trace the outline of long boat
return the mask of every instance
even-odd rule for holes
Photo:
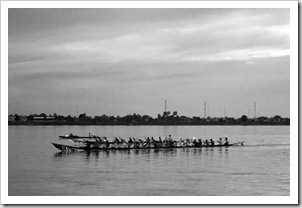
[[[181,148],[206,148],[221,147],[238,146],[242,146],[244,145],[243,142],[232,143],[227,145],[215,145],[209,146],[211,145],[205,146],[182,146],[162,147],[154,147],[143,146],[132,148],[126,145],[122,146],[115,145],[108,147],[104,146],[105,144],[101,146],[93,146],[93,144],[94,143],[89,143],[92,144],[92,145],[80,146],[75,146],[60,144],[51,142],[56,148],[60,150],[65,152],[82,151],[91,151],[110,150],[122,150],[141,149],[162,149]],[[110,142],[110,144],[115,144],[112,142]]]

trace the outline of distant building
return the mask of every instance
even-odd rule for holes
[[[46,117],[48,116],[44,117],[40,116],[36,116],[33,118],[33,122],[51,122],[55,121],[55,117]]]

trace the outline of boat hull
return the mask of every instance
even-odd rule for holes
[[[65,152],[84,151],[92,151],[111,150],[122,150],[141,149],[172,149],[191,148],[209,148],[220,147],[239,146],[243,146],[243,142],[240,142],[227,145],[221,145],[207,146],[203,146],[195,147],[197,146],[178,147],[145,147],[133,148],[119,147],[115,147],[113,146],[108,148],[106,147],[93,147],[83,146],[79,147],[67,145],[60,144],[51,142],[56,148],[60,150]]]

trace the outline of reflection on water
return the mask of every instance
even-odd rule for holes
[[[202,160],[204,158],[214,158],[218,156],[220,160],[223,159],[228,159],[228,152],[229,147],[208,147],[206,148],[179,148],[157,149],[131,149],[119,150],[111,149],[107,150],[91,151],[60,152],[54,153],[54,159],[57,160],[56,158],[69,158],[73,159],[75,158],[79,159],[81,158],[87,160],[96,160],[96,161],[100,160],[104,161],[105,159],[111,162],[118,160],[119,163],[121,159],[125,161],[125,158],[130,159],[139,159],[143,161],[154,162],[154,161],[164,159],[165,161],[170,160],[176,160],[176,162],[182,158],[198,159]]]
[[[169,155],[171,156],[176,155],[177,151],[182,151],[188,153],[188,154],[193,152],[195,156],[197,154],[195,153],[200,153],[202,152],[201,148],[180,148],[178,149],[174,148],[171,148],[167,149],[128,149],[122,150],[110,149],[106,150],[90,151],[84,151],[64,152],[58,152],[54,154],[54,157],[64,157],[78,155],[76,156],[81,156],[89,158],[90,157],[94,157],[99,158],[100,154],[103,157],[110,157],[110,155],[118,155],[116,154],[123,155],[149,155],[152,151],[152,154],[156,155],[160,154],[165,155]]]

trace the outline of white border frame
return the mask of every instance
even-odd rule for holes
[[[1,204],[156,204],[253,204],[298,204],[298,1],[201,1],[104,1],[23,1],[2,1],[1,4],[1,99]],[[38,196],[8,196],[8,124],[7,120],[8,116],[8,8],[290,8],[290,26],[291,30],[290,39],[290,115],[291,122],[290,129],[290,196],[231,196],[233,197],[225,196],[220,197],[216,196],[191,196],[187,197],[181,196],[117,196]]]

